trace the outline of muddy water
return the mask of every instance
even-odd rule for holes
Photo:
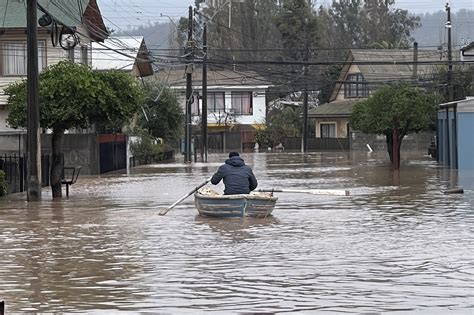
[[[428,158],[418,153],[403,161],[400,176],[394,176],[384,159],[385,155],[363,153],[325,153],[243,154],[244,159],[253,166],[261,188],[317,188],[350,189],[352,197],[281,193],[272,217],[264,219],[245,219],[217,220],[198,216],[191,197],[164,216],[158,216],[158,209],[169,205],[203,181],[218,167],[225,155],[210,155],[207,163],[153,165],[134,169],[128,174],[81,177],[71,189],[69,200],[51,201],[49,189],[43,191],[44,201],[26,204],[24,195],[16,195],[0,201],[0,300],[5,300],[7,313],[65,312],[112,313],[117,311],[163,313],[255,313],[262,312],[327,313],[338,312],[359,313],[370,312],[443,314],[451,310],[459,314],[474,314],[474,192],[468,188],[463,195],[444,195],[441,190],[461,184],[457,172],[444,169]]]

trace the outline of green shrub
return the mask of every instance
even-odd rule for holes
[[[4,171],[0,170],[0,197],[5,196],[7,193],[8,192],[7,187],[6,177]]]

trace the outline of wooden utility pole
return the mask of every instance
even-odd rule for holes
[[[192,62],[193,46],[192,38],[193,32],[193,14],[192,6],[189,6],[188,23],[188,39],[186,47],[186,58],[188,61],[186,65],[186,94],[185,127],[185,163],[191,163],[191,108],[193,100],[192,93],[192,78],[193,66]]]
[[[450,8],[449,3],[446,4],[447,18],[446,27],[448,31],[448,69],[447,76],[448,98],[448,102],[450,102],[454,100],[453,86],[452,77],[452,68],[453,70],[452,61],[452,51],[451,36],[452,28],[451,19]]]
[[[301,152],[304,153],[307,151],[307,147],[308,125],[308,79],[309,81],[308,74],[308,65],[304,65],[303,72],[304,85],[303,104],[303,118],[302,139],[302,143]],[[307,62],[309,59],[308,30],[307,26],[308,22],[306,19],[305,24],[305,55],[304,60]]]
[[[42,199],[41,192],[41,147],[39,121],[39,91],[38,78],[39,74],[38,65],[38,49],[37,26],[37,0],[28,0],[27,3],[27,151],[28,164],[27,169],[27,201],[39,201]]]
[[[208,142],[207,137],[208,139],[207,128],[207,63],[206,65],[207,59],[207,22],[205,22],[203,30],[203,51],[204,57],[203,55],[202,74],[202,110],[201,129],[202,127],[201,134],[202,142],[201,144],[202,148],[201,155],[201,159],[205,162],[207,162],[208,148]]]

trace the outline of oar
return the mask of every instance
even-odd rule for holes
[[[179,199],[177,201],[167,208],[163,209],[159,212],[159,215],[164,215],[173,208],[184,200],[188,197],[193,194],[198,190],[209,182],[211,182],[210,181],[212,177],[209,177],[208,179],[194,188],[194,189]]]
[[[276,192],[297,193],[305,193],[317,195],[332,195],[349,196],[350,194],[351,193],[347,190],[322,189],[285,189],[275,188],[273,189],[258,189],[259,192]]]

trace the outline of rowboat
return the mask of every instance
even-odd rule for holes
[[[249,194],[223,195],[217,193],[211,189],[207,188],[199,189],[194,195],[195,199],[195,205],[200,215],[224,218],[247,217],[264,218],[271,215],[278,198],[271,193],[253,192]]]

